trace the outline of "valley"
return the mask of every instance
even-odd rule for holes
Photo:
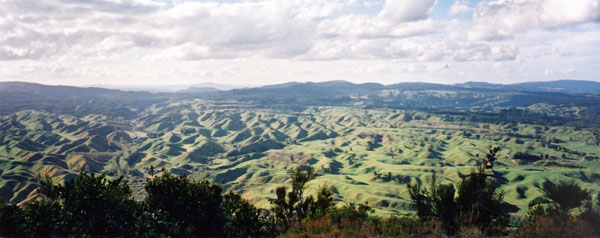
[[[560,95],[572,103],[545,102],[546,94],[509,91],[487,93],[491,96],[473,96],[462,91],[405,89],[399,94],[382,94],[382,90],[370,86],[365,93],[355,88],[319,98],[309,96],[290,99],[275,94],[269,99],[255,98],[252,92],[239,93],[225,101],[234,91],[226,91],[192,97],[188,94],[166,95],[122,106],[130,111],[122,114],[109,110],[96,110],[100,113],[79,112],[74,109],[46,110],[35,108],[20,110],[6,110],[0,117],[0,199],[14,203],[25,203],[36,199],[37,174],[47,174],[57,182],[73,178],[82,170],[103,172],[112,177],[124,176],[130,183],[138,200],[143,198],[143,184],[147,177],[164,167],[174,174],[187,174],[196,179],[209,179],[239,193],[258,207],[270,208],[269,199],[275,197],[275,188],[286,183],[288,176],[287,171],[297,166],[313,166],[319,174],[309,185],[309,194],[321,184],[334,185],[335,201],[365,203],[375,208],[377,215],[412,215],[406,183],[428,184],[433,172],[444,182],[456,182],[480,164],[489,149],[495,146],[500,147],[494,169],[495,177],[513,213],[524,213],[530,201],[539,196],[544,183],[561,179],[574,179],[596,194],[600,189],[600,152],[594,107],[587,104],[591,96]],[[513,94],[534,98],[524,105],[506,106]],[[260,97],[267,97],[264,91],[277,89],[261,89]],[[402,104],[395,103],[402,94]],[[101,105],[111,105],[109,98]],[[428,101],[428,108],[418,105]],[[456,107],[445,105],[455,101]],[[71,105],[81,104],[74,100]]]

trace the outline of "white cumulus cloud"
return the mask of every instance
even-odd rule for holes
[[[419,1],[411,0],[387,0],[383,6],[383,10],[377,15],[382,18],[396,23],[421,20],[429,18],[430,15],[437,1],[438,0],[417,0]]]
[[[538,29],[550,29],[600,20],[600,0],[594,0],[497,0],[489,2],[481,2],[474,14],[473,21],[473,27],[469,34],[470,40],[494,40],[510,38],[518,33]]]
[[[130,80],[159,82],[167,78],[180,81],[198,79],[231,81],[257,79],[256,83],[265,78],[273,80],[306,80],[315,77],[319,79],[378,80],[393,82],[398,74],[417,79],[453,81],[447,77],[463,77],[467,80],[478,80],[478,76],[488,77],[490,71],[499,72],[494,77],[525,79],[565,75],[587,79],[598,74],[600,58],[600,0],[498,0],[482,1],[475,6],[464,0],[455,0],[449,8],[435,0],[305,0],[283,1],[275,0],[201,1],[101,0],[88,1],[72,0],[0,0],[0,80],[51,80],[63,82],[111,80],[115,82]],[[439,16],[441,7],[447,16]],[[472,19],[463,18],[472,12]],[[462,14],[457,20],[451,16]]]

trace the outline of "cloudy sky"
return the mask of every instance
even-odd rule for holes
[[[501,83],[571,79],[600,81],[600,0],[506,0],[484,1],[450,0],[257,0],[250,1],[122,0],[0,0],[0,81],[25,81],[52,84],[85,85],[103,84],[120,85],[167,85],[209,82],[250,85],[271,84],[292,81],[317,81],[336,80],[388,83],[412,81],[447,83],[478,81]]]

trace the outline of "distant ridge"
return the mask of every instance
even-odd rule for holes
[[[438,90],[481,89],[501,91],[541,92],[550,93],[583,94],[600,94],[600,82],[576,80],[562,80],[539,82],[531,82],[511,84],[497,84],[482,82],[468,82],[449,85],[423,82],[405,82],[387,85],[376,83],[365,83],[357,84],[346,81],[336,80],[338,81],[312,82],[292,82],[254,87],[247,87],[209,83],[173,86],[121,86],[104,86],[98,85],[91,87],[57,86],[15,81],[5,82],[0,82],[0,92],[33,92],[55,96],[76,95],[87,95],[131,93],[159,92],[176,94],[180,93],[191,94],[195,93],[230,94],[226,92],[232,91],[238,94],[248,94],[261,93],[294,96],[309,91],[313,94],[332,95],[341,95],[367,92],[373,90],[393,89],[398,90]]]
[[[576,94],[600,94],[600,83],[592,81],[570,80],[556,80],[558,81],[538,82],[534,82],[514,84],[513,86],[525,90],[539,91],[546,92],[558,92]]]
[[[67,113],[77,115],[86,115],[92,113],[104,114],[126,118],[130,118],[134,116],[137,111],[142,109],[153,103],[157,103],[163,100],[164,96],[153,93],[142,91],[137,92],[116,90],[94,87],[78,87],[57,85],[57,86],[23,82],[0,82],[0,115],[7,114],[23,110],[42,110],[61,113]]]
[[[557,80],[555,81],[529,82],[512,84],[494,84],[482,82],[468,82],[460,84],[455,84],[455,86],[469,88],[481,88],[501,90],[523,91],[530,92],[555,92],[571,94],[600,94],[600,82],[576,80]]]
[[[148,92],[129,92],[121,90],[108,89],[97,87],[82,87],[58,85],[47,85],[34,83],[15,81],[11,81],[7,82],[0,82],[0,93],[23,93],[25,94],[15,96],[24,97],[24,99],[29,99],[27,94],[33,94],[45,97],[63,99],[70,97],[77,97],[82,96],[86,97],[101,96],[115,96],[115,94],[121,95],[125,94],[150,95]]]
[[[550,81],[532,82],[509,84],[496,84],[484,82],[470,82],[454,84],[442,84],[423,82],[405,82],[387,85],[375,83],[367,83],[357,84],[345,81],[337,80],[339,81],[311,82],[289,82],[280,84],[266,85],[261,87],[240,89],[241,90],[247,90],[260,89],[264,90],[273,89],[295,89],[319,87],[326,88],[336,87],[335,92],[345,89],[349,89],[353,91],[360,89],[370,90],[375,89],[388,89],[411,90],[445,90],[468,89],[482,89],[506,91],[541,92],[557,93],[576,94],[600,94],[600,82],[577,80],[562,80]]]
[[[154,86],[136,85],[89,85],[92,87],[111,89],[121,90],[128,91],[137,91],[160,92],[172,93],[177,92],[187,92],[198,91],[198,89],[211,89],[224,91],[233,89],[254,87],[257,85],[237,85],[221,84],[217,83],[207,82],[208,83],[203,83],[183,85],[158,85]],[[205,92],[210,90],[199,90]]]
[[[297,89],[318,87],[325,88],[335,88],[334,93],[346,89],[353,91],[360,89],[370,90],[375,89],[388,89],[411,90],[445,90],[468,89],[482,89],[506,91],[541,92],[557,93],[576,94],[600,94],[600,82],[576,80],[559,80],[555,81],[532,82],[509,84],[496,84],[484,82],[470,82],[454,84],[450,85],[424,82],[405,82],[387,85],[375,83],[368,83],[356,84],[345,81],[306,82],[290,82],[272,85],[268,85],[256,88],[246,88],[242,90],[249,90],[260,89],[264,90],[273,89]]]

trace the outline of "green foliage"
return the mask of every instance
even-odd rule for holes
[[[37,192],[44,198],[51,200],[57,200],[59,196],[59,193],[58,186],[55,186],[52,179],[49,175],[43,175],[39,174],[37,177],[39,182],[38,189],[37,187]]]
[[[138,206],[132,197],[131,190],[122,177],[112,180],[107,179],[106,174],[102,174],[98,176],[81,171],[79,178],[65,182],[64,185],[58,185],[57,188],[62,207],[62,226],[64,233],[75,236],[113,236],[115,233],[123,236],[131,236],[135,235],[136,212],[138,211]]]
[[[311,195],[305,195],[304,191],[308,182],[315,178],[316,174],[313,168],[309,166],[299,166],[294,169],[289,171],[292,186],[292,190],[288,192],[285,186],[276,188],[276,198],[271,201],[273,205],[272,210],[275,219],[274,223],[277,231],[282,233],[287,231],[293,226],[299,227],[305,218],[318,218],[327,215],[333,206],[333,187],[326,184],[320,186],[317,190],[316,199]]]
[[[590,192],[586,189],[584,189],[571,180],[566,181],[562,180],[556,184],[546,183],[543,189],[544,196],[551,200],[554,206],[554,210],[558,213],[559,216],[564,217],[569,216],[572,209],[577,208],[581,206],[585,200],[591,199]]]
[[[276,196],[278,197],[270,202],[274,205],[272,209],[274,214],[278,231],[285,232],[294,223],[299,224],[301,220],[307,217],[310,213],[313,206],[314,200],[312,196],[304,196],[304,191],[306,183],[307,183],[315,177],[315,173],[313,167],[301,167],[299,166],[289,172],[292,186],[292,190],[288,192],[285,187],[280,187],[276,188]]]
[[[291,220],[293,213],[293,208],[286,198],[287,191],[285,187],[277,187],[275,191],[277,196],[274,200],[270,201],[273,206],[271,210],[274,216],[275,229],[279,232],[286,231],[290,227]]]
[[[496,191],[496,185],[486,172],[485,168],[481,167],[477,171],[473,171],[464,179],[459,183],[457,191],[458,192],[456,200],[458,205],[458,209],[460,214],[460,220],[476,226],[487,234],[495,234],[502,231],[508,224],[509,217],[508,212],[503,203],[504,193]]]
[[[437,178],[434,172],[431,178],[429,189],[423,188],[418,184],[407,184],[410,195],[413,202],[412,205],[417,211],[417,215],[422,222],[434,219],[441,221],[443,229],[447,234],[452,235],[456,233],[458,229],[457,223],[459,218],[458,205],[455,196],[455,190],[454,185],[450,184],[441,185],[437,183]]]
[[[62,217],[63,215],[62,206],[58,202],[51,200],[40,200],[26,205],[23,210],[30,226],[30,230],[31,234],[35,237],[50,237],[61,234],[61,231],[63,223]]]
[[[481,231],[487,234],[496,234],[501,233],[508,224],[509,217],[507,209],[503,204],[503,192],[496,192],[496,186],[494,182],[486,172],[485,167],[482,166],[477,170],[472,171],[467,177],[460,181],[456,189],[452,184],[441,185],[437,183],[435,174],[432,175],[432,181],[428,189],[423,188],[418,184],[407,184],[413,206],[417,211],[417,216],[423,221],[430,220],[435,218],[442,222],[442,227],[448,235],[452,235],[456,234],[461,226],[467,227],[472,226],[476,227]]]
[[[243,199],[239,195],[229,191],[223,198],[222,207],[226,220],[224,227],[223,226],[224,232],[227,237],[264,237],[269,235],[267,228],[268,226],[263,218],[262,218],[259,210],[247,201]]]
[[[561,180],[556,183],[548,182],[544,184],[543,190],[545,198],[532,201],[528,210],[525,223],[519,229],[517,234],[521,237],[596,237],[600,236],[600,206],[595,206],[588,191],[582,188],[573,181],[567,181]],[[581,208],[581,213],[577,214],[572,213],[572,209]]]
[[[369,214],[373,212],[372,208],[365,204],[346,203],[341,207],[332,206],[327,209],[326,215],[331,219],[333,223],[339,225],[346,221],[352,221],[360,223],[365,221],[369,218]]]
[[[55,185],[46,176],[40,187],[41,191],[56,191],[55,196],[43,195],[44,199],[28,204],[23,208],[0,201],[0,237],[207,237],[267,237],[272,234],[265,218],[256,207],[233,192],[222,195],[220,186],[205,180],[198,182],[190,179],[186,176],[175,176],[164,170],[161,175],[148,180],[146,187],[149,195],[144,202],[137,202],[132,199],[130,188],[122,177],[112,180],[108,179],[105,174],[98,175],[81,172],[80,176],[67,182],[63,185]]]
[[[129,186],[122,177],[114,180],[107,179],[105,174],[97,175],[81,172],[79,177],[66,182],[62,185],[55,185],[48,176],[41,177],[39,190],[44,199],[39,201],[35,201],[20,208],[15,205],[7,205],[2,202],[0,216],[2,235],[10,237],[45,237],[60,236],[91,237],[132,236],[136,235],[136,226],[137,220],[136,213],[140,210],[137,202],[133,200]]]
[[[546,210],[543,205],[544,204],[535,204],[531,206],[530,206],[526,214],[525,218],[525,222],[531,224],[536,222],[540,217],[544,217],[547,216]]]
[[[455,202],[455,190],[453,184],[446,184],[444,185],[438,185],[434,188],[432,193],[433,205],[432,210],[433,214],[437,214],[437,217],[441,220],[443,229],[449,234],[455,234],[458,226],[457,223],[458,205],[456,200]]]
[[[0,200],[0,237],[24,237],[28,236],[28,222],[26,218],[25,213],[17,206],[13,204],[6,204],[4,201]]]
[[[544,197],[537,197],[531,201],[528,205],[528,210],[525,217],[525,222],[531,224],[535,223],[538,219],[539,217],[543,217],[547,216],[545,205],[546,205],[552,202],[551,201]]]
[[[486,159],[483,160],[483,166],[488,169],[489,169],[493,168],[493,164],[496,160],[496,155],[499,149],[499,147],[495,147],[491,149],[490,149],[489,153],[486,155]]]
[[[144,188],[148,194],[145,200],[147,208],[155,212],[164,213],[167,218],[169,223],[177,223],[180,227],[175,236],[182,236],[222,237],[225,221],[225,217],[221,208],[221,187],[213,183],[206,180],[200,181],[195,181],[184,175],[178,176],[174,175],[163,169],[162,174],[149,180]],[[161,233],[167,233],[167,231],[162,230]]]
[[[551,201],[546,198],[542,196],[540,196],[535,198],[529,202],[528,207],[530,208],[537,205],[547,204],[551,202]]]
[[[305,186],[310,180],[314,179],[316,175],[314,169],[311,167],[305,167],[305,168],[298,166],[294,170],[290,171],[290,176],[292,187],[292,191],[288,194],[288,198],[291,203],[300,202],[303,198]],[[298,215],[304,217],[306,213],[302,211],[297,211],[302,213]]]
[[[583,220],[587,221],[592,227],[594,231],[595,234],[600,235],[600,197],[596,197],[596,204],[595,204],[590,200],[585,201],[583,211],[579,217]]]
[[[417,184],[408,183],[407,186],[410,197],[412,201],[411,206],[416,210],[416,214],[422,221],[429,220],[434,217],[433,207],[429,191],[425,188],[422,188],[420,184],[416,183]],[[432,176],[432,181],[435,181],[435,176]]]
[[[312,205],[311,212],[309,215],[311,218],[314,217],[319,217],[323,216],[327,212],[330,207],[334,206],[333,199],[333,186],[331,186],[327,184],[323,184],[317,189],[316,200]]]

